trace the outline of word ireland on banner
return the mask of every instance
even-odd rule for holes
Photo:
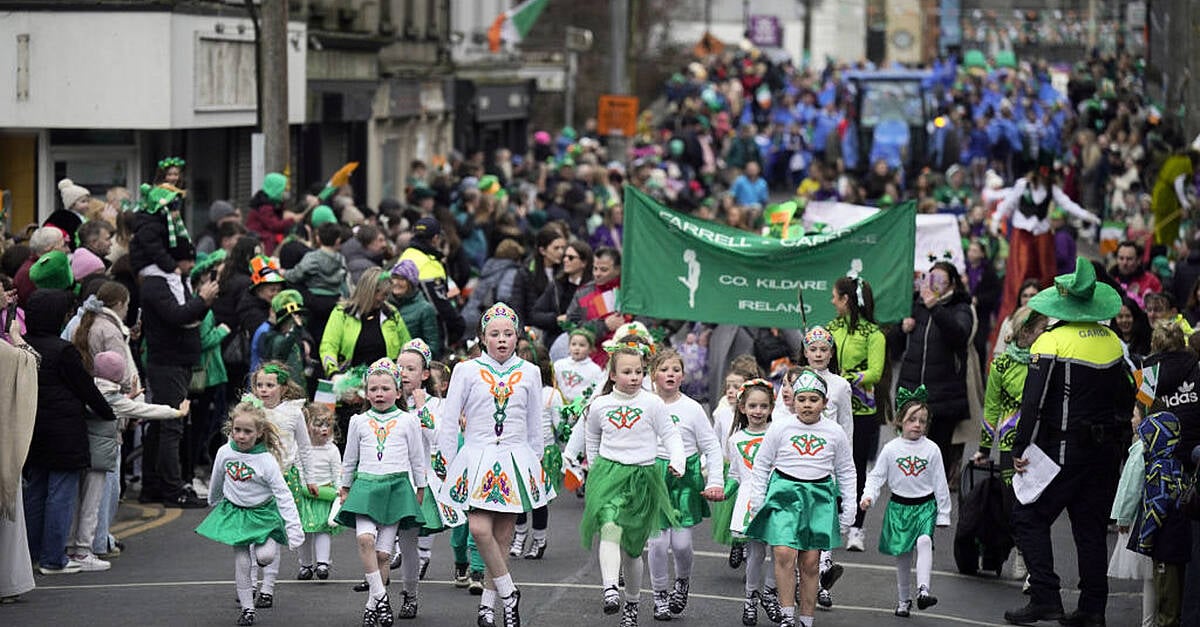
[[[810,324],[822,324],[836,316],[829,297],[835,280],[852,272],[868,281],[874,289],[876,318],[882,322],[899,321],[911,312],[915,229],[915,213],[911,205],[879,213],[853,225],[818,234],[775,239],[690,217],[665,207],[632,187],[625,187],[625,237],[620,299],[623,312],[659,318],[761,327],[802,328],[800,292]]]

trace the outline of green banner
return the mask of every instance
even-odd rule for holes
[[[873,287],[876,319],[881,322],[896,322],[911,314],[915,233],[915,210],[911,203],[882,212],[849,227],[831,232],[780,239],[770,238],[684,215],[665,207],[632,187],[625,187],[624,254],[621,285],[621,311],[656,318],[762,327],[803,328],[800,304],[801,291],[809,324],[823,324],[835,316],[830,296],[836,279],[855,271]]]

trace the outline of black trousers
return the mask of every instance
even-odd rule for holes
[[[180,447],[184,424],[184,419],[152,420],[146,432],[143,451],[143,469],[144,473],[143,492],[155,498],[173,499],[179,496],[183,489],[180,454]],[[151,402],[176,407],[186,398],[191,372],[190,367],[156,365],[152,364],[147,368],[146,379]]]
[[[879,446],[879,436],[880,430],[879,413],[865,415],[853,415],[854,435],[852,445],[852,455],[857,477],[856,495],[862,495],[868,473],[867,464],[876,456]],[[863,527],[866,511],[858,508],[853,526],[860,529]]]
[[[1077,555],[1080,594],[1077,608],[1083,612],[1101,614],[1105,613],[1108,591],[1107,568],[1107,526],[1119,476],[1116,456],[1097,454],[1097,463],[1064,467],[1037,500],[1027,505],[1016,503],[1012,513],[1012,527],[1016,544],[1021,551],[1029,574],[1031,599],[1035,604],[1061,606],[1060,580],[1054,569],[1050,527],[1065,509],[1069,517]]]

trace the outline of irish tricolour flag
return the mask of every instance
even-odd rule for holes
[[[507,10],[497,17],[488,31],[489,51],[498,52],[505,43],[512,45],[520,42],[528,33],[550,0],[527,0],[512,8]]]

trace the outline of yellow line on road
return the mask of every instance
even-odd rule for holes
[[[111,530],[111,534],[119,539],[126,539],[133,536],[162,526],[174,521],[181,516],[182,510],[175,508],[166,508],[163,514],[157,517],[144,522],[130,521],[134,523],[114,526]]]

